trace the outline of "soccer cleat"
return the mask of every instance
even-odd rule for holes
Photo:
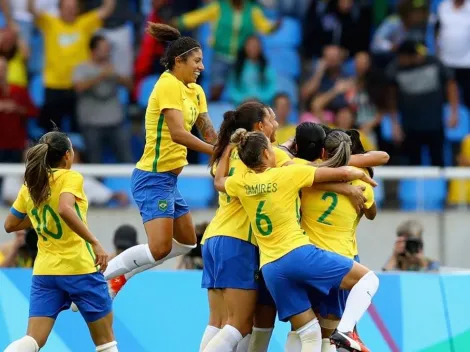
[[[126,283],[127,281],[124,275],[121,275],[113,279],[109,280],[108,281],[108,287],[109,293],[112,299],[114,299],[118,293]]]
[[[73,301],[71,304],[71,310],[74,312],[78,312],[79,310],[77,306]]]
[[[338,349],[342,348],[350,352],[371,352],[361,341],[356,333],[350,332],[345,333],[335,330],[333,334],[332,334],[330,338],[330,342],[335,345]]]

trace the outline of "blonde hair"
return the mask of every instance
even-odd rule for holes
[[[328,167],[339,167],[348,165],[351,154],[351,148],[352,144],[351,139],[346,133],[339,130],[333,130],[327,134],[324,144],[324,149],[327,154],[327,160],[323,161],[319,166]]]

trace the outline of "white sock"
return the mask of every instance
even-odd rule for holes
[[[261,328],[253,327],[252,334],[249,345],[248,352],[266,352],[268,349],[269,343],[273,332],[273,328]]]
[[[118,352],[117,346],[117,342],[115,341],[114,341],[101,345],[97,346],[96,349],[97,352]]]
[[[330,339],[328,338],[324,338],[322,339],[321,352],[336,352],[337,350],[335,345],[330,343]]]
[[[202,352],[204,351],[204,349],[207,345],[212,339],[220,330],[221,329],[210,325],[208,325],[205,330],[202,338],[199,351]]]
[[[26,335],[20,339],[13,342],[3,351],[6,352],[37,352],[39,351],[39,347],[37,343],[33,337]]]
[[[248,334],[239,342],[235,351],[238,352],[248,352],[248,350],[250,343],[251,338],[251,334]]]
[[[225,325],[212,339],[208,344],[204,350],[204,352],[233,352],[238,343],[242,340],[242,334],[234,327],[229,325]]]
[[[321,329],[317,317],[305,325],[297,330],[297,332],[300,338],[302,347],[301,352],[321,352],[322,342]]]
[[[370,306],[372,298],[375,294],[379,285],[379,280],[374,272],[370,271],[357,282],[351,290],[346,302],[345,309],[341,320],[337,328],[338,331],[343,332],[351,332],[357,323],[366,311],[369,306]]]
[[[302,346],[302,344],[299,336],[296,331],[292,331],[288,333],[288,334],[284,351],[287,352],[301,352]]]
[[[114,258],[110,261],[106,270],[104,274],[106,280],[109,280],[121,275],[128,273],[142,266],[150,264],[155,263],[155,261],[152,255],[148,244],[140,244],[132,247],[126,250]]]
[[[185,245],[180,243],[173,239],[172,248],[170,252],[167,256],[162,259],[153,262],[153,263],[141,266],[125,274],[126,281],[135,275],[141,272],[145,271],[154,267],[160,265],[167,260],[178,256],[183,255],[189,252],[197,246],[195,245]]]

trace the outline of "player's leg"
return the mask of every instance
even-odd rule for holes
[[[66,291],[61,290],[56,284],[56,280],[57,276],[53,275],[33,275],[30,296],[30,304],[28,326],[26,336],[20,339],[15,341],[7,347],[6,352],[36,352],[45,345],[58,315],[61,311],[70,307],[70,299]]]
[[[57,283],[65,290],[69,293],[70,297],[76,304],[81,314],[89,327],[90,334],[95,345],[97,351],[108,352],[118,352],[117,345],[115,340],[112,326],[113,322],[112,301],[108,291],[108,285],[102,273],[93,273],[82,275],[74,275],[60,278]]]
[[[204,246],[209,245],[213,253],[214,265],[215,288],[223,289],[224,304],[227,312],[227,319],[226,324],[222,329],[210,342],[206,347],[205,352],[220,352],[225,351],[229,352],[233,351],[246,335],[251,334],[253,323],[253,317],[256,304],[258,283],[257,282],[257,274],[259,266],[259,260],[258,251],[256,247],[250,243],[235,238],[224,236],[217,236],[209,239]]]
[[[206,290],[207,288],[209,305],[209,321],[201,340],[200,347],[200,352],[204,351],[205,348],[212,339],[221,329],[225,325],[227,317],[225,305],[224,303],[222,290],[218,289],[215,289],[215,262],[213,254],[213,248],[214,240],[209,238],[202,247],[203,269],[201,287]]]

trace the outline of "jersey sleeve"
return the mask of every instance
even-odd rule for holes
[[[61,187],[60,194],[69,193],[73,194],[76,198],[81,199],[85,199],[84,186],[84,178],[80,173],[76,172],[70,172],[63,176],[65,178]]]
[[[276,147],[274,147],[274,150],[276,158],[276,165],[277,167],[281,167],[288,162],[292,161],[290,157],[288,156],[286,152],[282,151],[280,148]]]
[[[299,165],[290,165],[286,167],[289,171],[292,184],[297,185],[299,189],[307,187],[311,187],[315,179],[315,175],[317,168],[312,166],[306,165]]]
[[[216,21],[218,19],[220,12],[220,7],[218,2],[214,2],[204,7],[187,13],[178,18],[178,26],[184,28],[191,29],[196,27],[204,23]]]
[[[10,210],[11,213],[16,217],[20,219],[24,219],[26,217],[27,213],[27,206],[26,202],[27,188],[25,185],[23,185],[18,193],[17,197],[12,206]]]
[[[228,177],[225,183],[225,186],[226,194],[230,196],[235,198],[238,197],[239,190],[240,186],[239,177],[236,173],[235,175]]]
[[[273,31],[274,25],[274,24],[265,17],[262,10],[258,7],[255,7],[252,11],[252,17],[253,23],[257,31],[261,33],[262,34],[268,34]]]
[[[80,26],[84,32],[93,33],[102,27],[103,23],[99,10],[92,10],[80,16],[79,19]]]
[[[197,97],[199,105],[199,113],[207,113],[208,111],[207,102],[206,98],[205,93],[201,86],[198,85],[197,88],[198,94],[197,92]]]
[[[366,209],[370,209],[374,203],[375,202],[375,198],[374,192],[372,186],[366,183],[364,183],[365,188],[364,195],[366,199],[365,205]]]
[[[165,79],[158,82],[153,91],[150,99],[152,99],[152,96],[155,97],[158,102],[160,110],[161,112],[165,109],[173,109],[183,111],[183,100],[181,92],[179,85],[177,81],[173,79]]]
[[[45,12],[41,12],[35,19],[35,23],[39,30],[40,30],[44,33],[45,32],[53,27],[53,22],[55,21],[55,17]]]

